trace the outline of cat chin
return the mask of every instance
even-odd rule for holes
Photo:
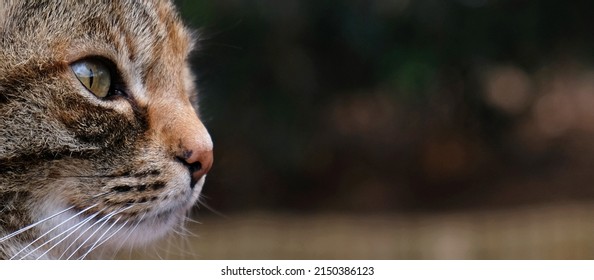
[[[68,210],[63,212],[62,208],[56,208],[53,212],[62,213],[38,228],[40,235],[44,235],[43,241],[37,241],[35,244],[44,243],[36,253],[28,256],[35,258],[40,257],[54,259],[92,259],[101,258],[106,255],[112,255],[123,249],[131,249],[152,243],[166,236],[176,226],[182,224],[186,211],[180,211],[168,213],[162,213],[154,217],[134,221],[124,222],[122,218],[116,222],[117,218],[101,221],[101,218],[81,215],[76,216],[79,211]]]
[[[44,236],[43,240],[48,243],[42,247],[49,252],[44,257],[61,259],[100,258],[107,253],[116,253],[122,249],[129,249],[147,245],[165,237],[172,232],[175,227],[182,225],[188,212],[197,201],[205,181],[204,176],[196,184],[191,195],[187,200],[171,205],[160,211],[141,214],[132,219],[125,216],[118,218],[117,214],[110,218],[106,218],[107,215],[99,216],[90,211],[83,212],[86,209],[68,210],[70,206],[62,201],[49,199],[40,204],[36,212],[45,214],[39,216],[38,221],[48,219],[39,225],[39,234]],[[56,213],[51,215],[46,213]]]

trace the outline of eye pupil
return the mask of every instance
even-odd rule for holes
[[[77,78],[85,88],[99,98],[104,98],[110,95],[111,87],[111,78],[112,74],[109,67],[103,62],[97,59],[84,59],[76,62],[71,65],[71,69]]]
[[[91,88],[93,87],[93,83],[94,77],[93,69],[91,68],[89,68],[90,72],[89,79],[89,84]]]

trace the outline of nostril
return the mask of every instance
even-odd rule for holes
[[[202,165],[201,162],[197,162],[189,163],[185,157],[176,157],[179,162],[180,162],[189,169],[190,172],[193,173],[202,169]]]
[[[197,176],[196,177],[197,173],[202,173],[204,172],[200,172],[202,168],[202,164],[199,162],[194,162],[196,163],[189,164],[190,176],[191,177],[190,188],[192,188],[193,189],[197,182],[202,176],[202,175]]]
[[[185,165],[188,169],[190,173],[191,181],[191,187],[193,188],[198,181],[209,171],[212,165],[213,159],[213,155],[212,150],[204,151],[199,151],[188,149],[183,149],[181,153],[177,155],[177,159]]]
[[[205,173],[206,172],[201,172],[202,170],[202,166],[201,162],[188,163],[186,158],[182,157],[177,157],[178,161],[179,161],[187,167],[189,171],[191,179],[190,186],[191,188],[195,188],[194,187],[198,181]]]
[[[196,172],[201,170],[202,168],[202,164],[199,162],[194,162],[196,163],[189,164],[190,173],[192,173],[192,174]]]

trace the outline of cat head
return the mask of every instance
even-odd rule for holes
[[[84,248],[75,253],[76,246],[66,249],[69,244],[81,244],[88,238],[86,246],[114,233],[107,245],[143,243],[162,236],[185,216],[186,212],[196,201],[213,160],[211,138],[196,113],[194,80],[188,65],[188,56],[193,47],[193,37],[180,21],[171,3],[164,1],[3,1],[0,8],[0,200],[4,200],[11,210],[1,212],[0,233],[9,234],[36,222],[40,224],[12,238],[49,240],[50,236],[73,234],[47,254],[84,254]],[[23,256],[28,249],[18,255]]]

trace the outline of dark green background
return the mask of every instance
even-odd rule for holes
[[[566,201],[594,199],[591,170],[594,162],[594,133],[586,128],[592,120],[586,101],[594,94],[588,86],[592,79],[594,1],[454,0],[299,1],[181,0],[176,2],[184,20],[200,34],[200,43],[192,61],[199,83],[201,115],[215,142],[215,163],[204,190],[205,202],[222,213],[250,210],[293,212],[348,212],[439,211],[486,208],[503,208]],[[504,75],[503,91],[513,97],[517,90],[516,78],[528,85],[529,90],[522,106],[509,110],[488,100],[489,82]]]

